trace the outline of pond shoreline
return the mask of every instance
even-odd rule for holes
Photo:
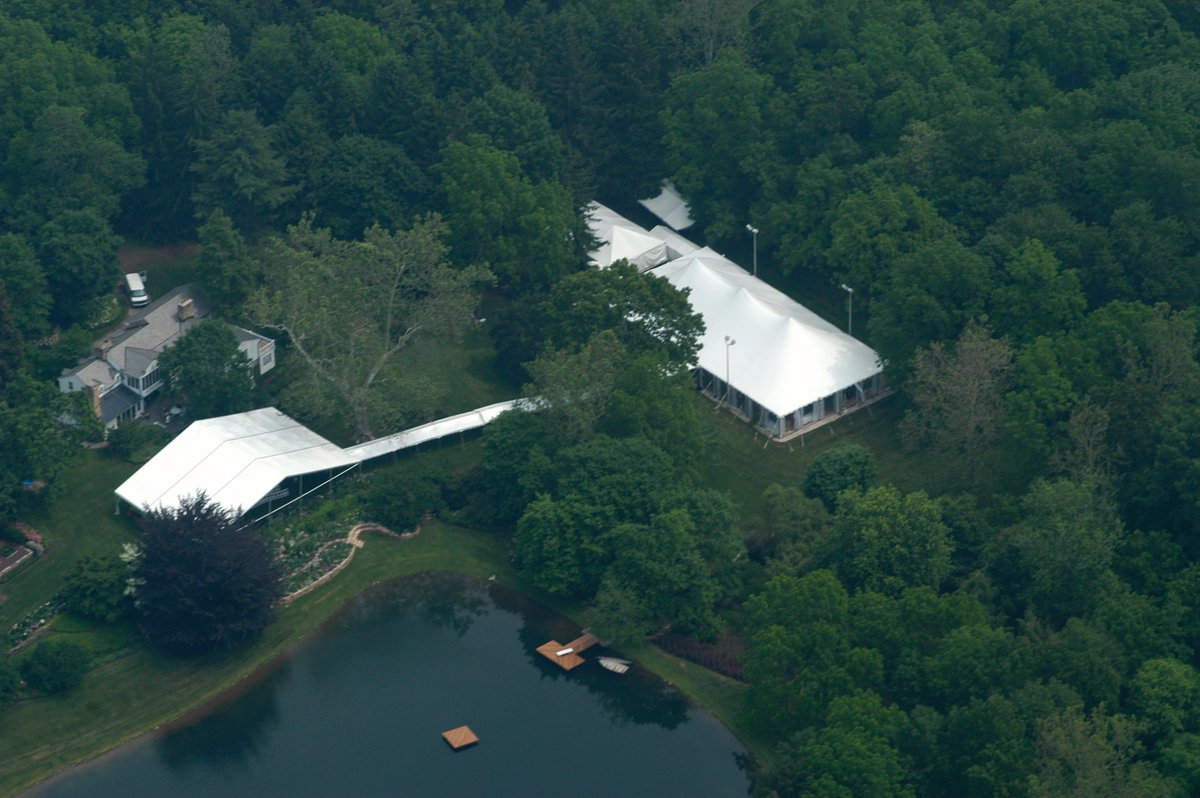
[[[399,575],[373,582],[343,601],[319,623],[315,624],[304,634],[291,642],[281,650],[230,686],[196,705],[173,717],[170,721],[145,730],[141,733],[97,756],[71,766],[40,782],[31,789],[30,795],[41,795],[65,779],[75,777],[76,783],[59,789],[66,790],[62,794],[78,794],[78,778],[89,779],[80,773],[124,754],[129,754],[131,749],[143,746],[153,745],[164,736],[187,727],[195,727],[204,717],[220,713],[221,708],[237,701],[277,673],[289,660],[296,658],[300,668],[299,674],[308,674],[306,662],[311,663],[314,649],[310,649],[304,654],[298,654],[298,650],[315,636],[330,631],[330,626],[341,622],[350,623],[351,627],[360,620],[356,617],[347,618],[347,613],[354,613],[356,608],[366,608],[368,618],[376,607],[383,607],[396,600],[407,607],[410,597],[419,603],[411,606],[420,606],[429,590],[440,591],[446,583],[464,586],[454,590],[466,590],[466,594],[479,593],[489,596],[488,601],[496,601],[496,609],[501,609],[508,613],[515,613],[521,618],[543,617],[538,623],[545,623],[547,618],[553,619],[555,631],[564,625],[573,626],[575,622],[551,608],[524,594],[476,575],[444,570],[431,570]],[[100,772],[91,776],[102,784],[109,784],[109,791],[101,790],[99,794],[110,794],[112,781],[118,774],[130,774],[130,765],[126,763],[106,772]],[[677,699],[702,710],[703,704],[691,696],[675,687],[666,687],[670,683],[662,679],[653,680],[672,693],[681,696]],[[362,704],[351,701],[345,705],[350,718],[366,718],[371,714],[363,715]],[[133,755],[132,763],[156,760],[162,753],[152,750]],[[514,652],[519,660],[532,659],[524,644],[515,651],[508,648],[508,654],[500,658],[511,660]],[[296,685],[296,679],[285,679],[273,688],[286,694],[293,688],[284,685]],[[230,719],[238,717],[238,709],[234,708],[231,715],[227,712],[225,719],[213,718],[219,729],[221,723],[241,723]],[[278,765],[268,761],[262,776],[270,783],[277,783],[270,780]],[[605,692],[620,684],[617,694],[623,694],[627,682],[612,682]],[[738,739],[731,728],[722,723],[720,727],[730,739]],[[417,723],[417,734],[424,736],[424,726],[428,721],[427,717],[424,722]],[[325,641],[323,645],[332,646],[331,651],[341,649],[343,645]],[[504,684],[520,685],[523,680],[519,679],[513,682],[503,681]],[[459,609],[460,618],[472,618],[470,609],[464,617]],[[298,683],[305,684],[310,680],[304,675]],[[167,740],[165,750],[172,750],[171,740]],[[568,681],[577,687],[581,686],[578,679]],[[585,679],[583,685],[596,680],[594,675],[589,679]],[[176,738],[174,748],[178,752],[180,743]],[[155,765],[160,771],[164,766],[160,761]],[[506,679],[503,675],[492,674],[494,678]],[[377,638],[382,639],[408,639],[407,635],[399,638]],[[493,669],[490,665],[484,665],[490,674]],[[292,728],[286,720],[282,728]],[[636,697],[633,705],[642,706]],[[463,628],[474,628],[469,625],[476,622],[468,620],[468,626]],[[206,733],[200,732],[200,739],[205,739]],[[482,623],[482,616],[477,616],[478,623]],[[286,745],[286,742],[278,742],[274,745]],[[185,743],[190,749],[195,743]],[[409,733],[413,733],[414,729],[410,724]],[[533,612],[534,616],[527,616],[527,612]],[[435,688],[436,692],[441,695],[440,688]],[[478,654],[478,637],[475,646]],[[297,733],[304,727],[296,727]],[[196,752],[202,752],[204,748],[198,748]],[[706,713],[713,720],[720,721]],[[745,752],[744,745],[738,745]],[[134,766],[145,768],[144,764]],[[321,651],[320,645],[314,650]],[[212,722],[207,728],[213,729]],[[596,687],[588,687],[589,692]],[[540,632],[545,633],[546,629],[542,628]],[[357,651],[357,647],[348,650]],[[158,784],[153,780],[149,784]],[[135,774],[143,771],[134,770]],[[255,699],[251,699],[252,707]],[[671,750],[669,745],[665,750]],[[498,588],[500,595],[495,592]],[[289,745],[288,750],[293,750]]]
[[[46,757],[55,749],[34,743],[15,753],[10,766],[22,756],[29,768],[13,769],[9,783],[0,787],[0,794],[10,795],[38,789],[68,773],[143,740],[147,735],[173,728],[237,695],[268,675],[292,654],[294,649],[346,609],[351,603],[376,585],[416,574],[449,573],[481,580],[494,574],[499,585],[535,601],[543,601],[508,563],[505,543],[493,535],[436,521],[429,521],[420,536],[397,547],[384,542],[395,538],[380,536],[376,545],[366,547],[338,577],[281,610],[282,617],[273,625],[280,640],[256,658],[252,653],[243,668],[227,661],[205,665],[198,679],[212,679],[212,690],[196,685],[204,696],[174,709],[150,707],[144,711],[151,721],[125,730],[114,727],[115,736],[98,746],[83,733],[84,741],[75,743],[83,755],[74,758],[68,753],[60,763]],[[743,744],[752,756],[759,756],[762,748],[746,737],[733,720],[737,692],[743,687],[714,673],[708,678],[700,667],[675,660],[646,644],[644,653],[632,652],[634,659],[645,659],[643,665],[715,715]],[[153,677],[161,678],[164,666],[140,663],[126,670],[152,668]],[[572,610],[552,603],[546,605],[562,616],[574,621]],[[224,666],[238,670],[225,678],[209,669]],[[113,684],[128,687],[133,676],[116,676]],[[151,656],[144,649],[129,656],[147,659]],[[121,664],[120,659],[103,667],[106,671]],[[190,672],[184,678],[197,678]]]

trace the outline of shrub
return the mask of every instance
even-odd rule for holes
[[[373,481],[364,498],[364,509],[367,519],[383,524],[396,531],[410,530],[418,526],[426,514],[440,509],[441,499],[439,487],[430,480],[423,477],[413,477],[406,475],[382,475]]]
[[[856,443],[832,448],[815,458],[805,474],[803,489],[806,496],[820,500],[830,512],[834,511],[838,495],[848,489],[863,491],[872,486],[875,480],[875,471],[872,453]]]
[[[89,658],[85,648],[73,643],[62,641],[51,641],[39,645],[32,655],[22,663],[21,670],[22,676],[29,685],[40,692],[49,694],[68,691],[75,688],[81,683],[88,668]]]
[[[130,570],[115,553],[108,557],[89,555],[81,558],[66,578],[62,594],[69,610],[81,616],[105,623],[112,623],[122,617],[131,606],[126,591]]]

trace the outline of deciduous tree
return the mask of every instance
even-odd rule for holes
[[[174,653],[197,654],[231,649],[256,639],[274,618],[274,604],[280,594],[280,568],[269,543],[255,527],[238,528],[233,511],[215,504],[203,494],[185,499],[178,508],[151,509],[141,518],[141,555],[133,573],[138,585],[136,600],[142,631],[152,643]]]
[[[159,365],[165,380],[168,394],[187,405],[191,419],[201,419],[241,412],[251,408],[253,390],[250,361],[239,348],[237,339],[231,328],[219,321],[208,320],[195,327],[159,356]]]
[[[870,451],[857,444],[846,444],[829,449],[816,457],[805,472],[803,487],[805,496],[820,500],[831,513],[835,510],[838,496],[844,490],[864,491],[875,482],[875,471],[873,457]]]
[[[958,472],[953,479],[977,486],[983,480],[986,456],[999,439],[1004,419],[1004,396],[1010,381],[1013,348],[1004,340],[993,339],[985,326],[968,325],[951,349],[938,342],[918,351],[906,389],[915,404],[900,423],[906,441],[935,455]]]
[[[339,404],[353,417],[355,433],[360,440],[371,439],[377,426],[394,427],[405,414],[404,377],[396,361],[419,336],[455,335],[472,320],[480,286],[491,277],[484,267],[453,268],[446,262],[446,251],[439,239],[445,229],[436,216],[394,233],[375,226],[366,232],[363,241],[349,242],[334,238],[329,230],[314,228],[309,218],[290,228],[287,237],[271,241],[264,265],[266,285],[248,303],[248,313],[264,326],[284,332],[307,368],[305,379],[293,389],[290,395],[304,407],[331,410]]]
[[[851,586],[896,595],[908,587],[925,586],[937,589],[950,572],[953,547],[948,528],[942,519],[940,505],[922,492],[903,494],[893,486],[878,486],[861,494],[843,493],[834,520],[837,541],[833,556],[844,582]]]

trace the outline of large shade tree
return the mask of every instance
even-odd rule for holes
[[[377,428],[399,423],[406,411],[405,376],[398,367],[398,357],[420,337],[455,335],[471,322],[481,285],[491,278],[487,270],[479,265],[455,270],[446,259],[446,250],[441,241],[445,226],[436,218],[426,218],[408,229],[391,232],[376,226],[366,231],[362,241],[337,240],[329,230],[314,228],[309,218],[290,228],[287,235],[270,243],[265,262],[265,286],[248,303],[249,314],[264,326],[285,333],[307,369],[303,379],[291,389],[291,399],[303,407],[328,411],[339,407],[351,414],[357,439],[372,439]]]
[[[175,653],[192,654],[228,650],[256,639],[273,619],[273,607],[280,594],[281,570],[269,543],[255,527],[239,528],[233,513],[201,494],[186,498],[178,508],[161,508],[148,511],[141,520],[141,555],[133,573],[137,588],[136,601],[142,631],[153,644]]]

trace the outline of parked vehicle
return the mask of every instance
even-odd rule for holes
[[[136,307],[142,307],[149,303],[150,299],[149,295],[145,288],[146,272],[129,273],[124,275],[124,285],[131,306]]]

